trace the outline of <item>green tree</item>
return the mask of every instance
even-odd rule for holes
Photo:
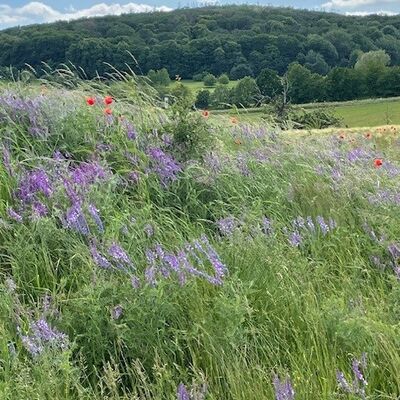
[[[154,86],[168,86],[170,83],[170,77],[167,68],[163,68],[157,71],[151,70],[148,73],[148,77]]]
[[[217,81],[216,77],[212,74],[208,73],[203,79],[203,82],[205,86],[211,87],[216,85]]]
[[[317,74],[313,73],[305,67],[297,63],[293,63],[289,68],[287,74],[289,89],[289,95],[293,103],[305,103],[319,101],[323,100],[325,97],[325,82],[323,77]]]
[[[243,77],[237,84],[234,90],[234,96],[235,104],[241,105],[245,107],[248,107],[256,104],[260,96],[260,92],[256,82],[252,77]]]
[[[218,77],[218,83],[225,85],[229,84],[229,76],[227,74],[223,74]]]
[[[197,94],[195,103],[196,107],[201,108],[208,108],[210,103],[210,91],[208,90],[200,90]]]
[[[225,108],[225,106],[232,103],[232,98],[234,94],[234,89],[230,89],[226,85],[218,84],[211,95],[211,103],[214,107],[219,108]]]
[[[247,76],[251,76],[253,75],[253,71],[252,70],[248,64],[244,64],[242,63],[232,68],[229,75],[232,80],[237,80],[243,78]]]
[[[277,94],[281,93],[282,89],[282,85],[281,80],[277,73],[273,70],[268,68],[264,68],[260,73],[256,79],[257,85],[262,95],[271,98],[275,97]]]

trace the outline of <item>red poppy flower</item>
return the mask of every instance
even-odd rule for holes
[[[113,98],[110,96],[106,96],[104,99],[104,103],[107,105],[111,105],[113,102]]]
[[[345,135],[343,133],[339,135],[339,139],[344,140],[345,139]]]
[[[208,118],[210,113],[209,112],[208,110],[203,110],[202,113],[203,117]]]
[[[375,159],[374,162],[374,166],[377,168],[381,167],[383,164],[383,160],[381,159]]]
[[[87,105],[91,106],[95,105],[96,101],[95,98],[91,97],[88,97],[86,100]]]
[[[367,139],[371,139],[372,138],[372,134],[369,132],[368,133],[367,132],[365,136]]]
[[[104,111],[104,113],[108,115],[112,115],[112,109],[108,108],[107,107]]]

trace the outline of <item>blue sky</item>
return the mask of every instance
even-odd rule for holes
[[[113,14],[117,15],[122,13],[150,11],[154,9],[165,11],[178,7],[208,4],[247,3],[283,6],[340,12],[346,14],[357,14],[362,15],[370,13],[400,14],[400,0],[257,0],[135,0],[40,0],[36,1],[24,0],[0,0],[0,29],[13,26],[30,24],[34,23],[51,22],[58,20],[70,20],[78,18]]]

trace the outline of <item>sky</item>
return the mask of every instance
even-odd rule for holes
[[[69,20],[86,17],[108,15],[116,15],[135,12],[145,12],[154,10],[163,11],[168,11],[176,8],[188,6],[198,6],[210,4],[222,4],[242,3],[280,6],[288,6],[296,8],[306,8],[315,10],[332,11],[347,14],[363,15],[372,13],[393,14],[400,14],[400,0],[139,0],[135,2],[131,0],[44,0],[37,1],[20,0],[0,0],[0,29],[15,26],[36,23],[51,22],[59,20]]]

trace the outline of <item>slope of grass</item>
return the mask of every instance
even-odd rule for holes
[[[340,139],[335,131],[321,135],[281,133],[262,125],[228,124],[216,125],[196,114],[181,119],[150,104],[151,98],[138,90],[122,93],[109,107],[112,114],[105,114],[103,100],[108,88],[87,83],[72,90],[50,88],[43,94],[22,85],[0,96],[0,109],[3,161],[0,168],[0,314],[0,399],[188,399],[183,388],[197,392],[195,400],[254,400],[279,398],[300,400],[347,398],[395,399],[400,395],[399,316],[400,311],[398,198],[400,167],[399,136],[395,130],[377,131],[366,137],[365,132],[347,133]],[[203,133],[211,143],[200,153],[201,138],[186,148],[180,141]],[[283,393],[277,380],[289,382],[295,394]],[[86,97],[93,96],[96,105],[87,106]],[[384,165],[375,167],[378,157]]]

